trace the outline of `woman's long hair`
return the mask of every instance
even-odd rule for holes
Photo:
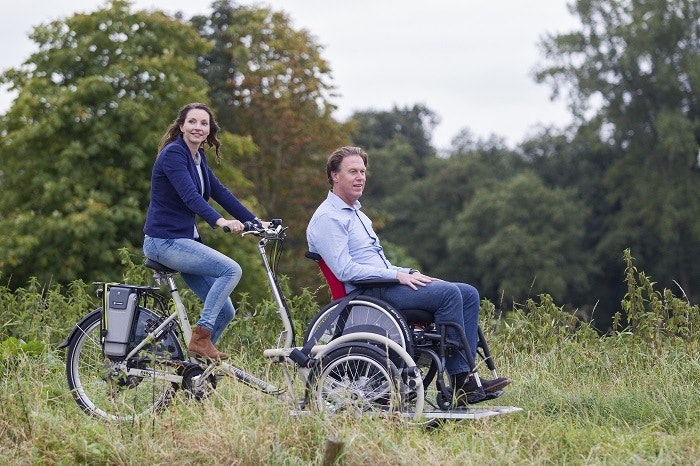
[[[209,107],[205,104],[196,102],[187,104],[181,108],[176,119],[170,124],[160,143],[158,150],[158,155],[162,151],[164,147],[177,139],[181,135],[180,126],[184,124],[188,112],[193,109],[200,109],[208,112],[210,123],[210,131],[205,142],[201,143],[210,147],[215,147],[217,164],[221,162],[220,148],[221,144],[217,136],[220,128],[214,117],[213,113]]]

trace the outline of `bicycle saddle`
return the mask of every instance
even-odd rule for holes
[[[172,273],[177,273],[178,271],[170,268],[156,261],[149,258],[146,258],[144,265],[159,272]]]

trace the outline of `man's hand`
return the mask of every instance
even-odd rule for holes
[[[406,285],[417,291],[417,286],[426,286],[426,284],[434,281],[438,281],[439,279],[428,276],[417,271],[411,274],[401,272],[397,272],[396,278],[399,280],[400,284]]]

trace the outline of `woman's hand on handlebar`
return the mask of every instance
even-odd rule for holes
[[[238,234],[244,231],[244,227],[243,223],[237,220],[228,220],[223,218],[219,218],[216,223],[216,225],[222,228],[226,232],[235,233],[233,234]]]

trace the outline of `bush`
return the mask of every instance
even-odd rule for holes
[[[662,291],[654,290],[655,283],[651,281],[651,277],[637,270],[633,265],[633,258],[628,248],[624,253],[624,260],[626,265],[625,276],[627,287],[627,291],[621,304],[622,312],[617,313],[614,320],[614,329],[618,331],[628,331],[656,349],[665,342],[675,340],[686,343],[693,341],[697,342],[697,331],[700,327],[700,307],[677,297],[667,288]],[[627,325],[622,325],[625,320]]]

